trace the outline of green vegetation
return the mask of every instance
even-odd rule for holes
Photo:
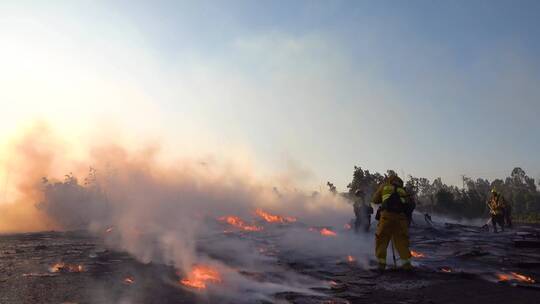
[[[512,206],[513,216],[516,222],[540,223],[540,193],[537,189],[534,179],[527,176],[524,170],[518,167],[513,169],[508,177],[491,181],[481,178],[475,180],[465,177],[463,181],[464,187],[460,188],[456,186],[443,184],[441,178],[437,178],[432,181],[426,178],[413,177],[409,175],[406,182],[406,188],[414,194],[417,202],[417,209],[421,211],[440,214],[455,218],[470,218],[486,217],[488,213],[486,203],[489,198],[491,189],[496,188]],[[395,172],[389,169],[386,174],[374,173],[355,166],[352,180],[348,186],[348,196],[358,189],[362,190],[369,197],[375,191],[377,186],[387,176]]]

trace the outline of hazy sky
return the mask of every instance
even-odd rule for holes
[[[332,180],[342,190],[351,178],[353,166],[357,165],[382,172],[391,167],[401,173],[433,178],[440,175],[447,183],[460,184],[460,175],[498,177],[506,176],[514,166],[521,166],[533,177],[540,178],[540,1],[185,1],[0,1],[0,101],[2,105],[0,136],[6,137],[36,119],[48,121],[65,137],[77,138],[96,133],[108,133],[111,128],[125,136],[156,138],[172,151],[203,151],[220,154],[244,149],[266,168],[295,169],[313,186]]]

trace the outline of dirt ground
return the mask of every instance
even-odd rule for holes
[[[100,238],[81,232],[49,232],[0,236],[0,303],[223,303],[424,303],[429,304],[464,303],[539,303],[540,285],[536,282],[525,282],[513,277],[501,282],[500,275],[520,274],[540,281],[540,249],[534,248],[540,240],[540,231],[538,227],[522,226],[506,232],[497,234],[485,231],[479,227],[441,223],[434,226],[418,225],[411,229],[411,247],[425,256],[413,260],[416,267],[414,273],[391,269],[381,274],[355,262],[324,259],[308,259],[275,250],[273,254],[276,262],[284,271],[293,272],[318,280],[331,283],[326,286],[313,286],[314,295],[295,291],[282,291],[274,293],[270,299],[260,300],[241,299],[225,300],[214,294],[203,294],[178,285],[179,276],[172,267],[157,263],[141,263],[128,254],[107,249]],[[259,273],[258,280],[269,280],[271,274]],[[245,272],[243,276],[256,276]],[[55,268],[55,263],[65,263]]]

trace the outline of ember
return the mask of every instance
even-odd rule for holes
[[[258,226],[254,225],[250,225],[246,224],[243,220],[238,217],[234,216],[225,216],[218,219],[221,221],[227,222],[229,224],[240,229],[247,231],[259,231],[263,230],[263,227]]]
[[[496,274],[497,277],[500,282],[509,281],[513,280],[516,281],[527,283],[531,283],[532,284],[536,282],[533,278],[525,275],[514,272],[510,272],[509,274],[501,274],[503,273]]]
[[[49,269],[49,271],[54,273],[61,272],[84,272],[84,268],[82,265],[68,264],[62,262],[52,265]]]
[[[297,219],[293,217],[286,217],[275,215],[270,214],[258,208],[255,212],[256,214],[267,222],[272,223],[285,223],[296,222]]]
[[[519,273],[511,272],[511,275],[519,281],[529,283],[535,283],[535,280],[531,277],[520,274]]]
[[[320,230],[320,234],[324,236],[337,236],[337,234],[331,230],[326,228],[323,228]]]
[[[133,277],[129,276],[127,277],[123,280],[123,282],[124,284],[129,285],[133,284],[135,283],[135,279]]]
[[[440,271],[447,273],[451,273],[452,271],[452,269],[448,267],[442,267],[441,266]]]
[[[315,228],[311,228],[308,230],[313,231],[318,231],[322,236],[333,237],[337,236],[337,233],[327,228],[320,228],[322,229]]]
[[[497,277],[499,281],[509,281],[511,279],[509,275],[503,274],[496,274]]]
[[[206,282],[215,283],[221,283],[221,277],[218,271],[210,267],[202,265],[195,265],[192,269],[189,275],[185,278],[180,281],[181,284],[192,288],[200,289],[204,289],[207,287]]]
[[[422,253],[411,250],[410,252],[412,257],[417,258],[423,258],[426,256]]]

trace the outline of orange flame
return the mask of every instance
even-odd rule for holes
[[[85,271],[83,265],[67,264],[63,262],[59,262],[52,265],[49,269],[49,271],[54,273],[61,272],[83,272]]]
[[[124,284],[130,285],[135,283],[135,279],[133,277],[129,276],[127,277],[123,280]]]
[[[255,212],[256,214],[267,222],[272,223],[285,223],[296,222],[297,219],[293,217],[285,217],[277,215],[273,215],[266,212],[261,209],[257,209]]]
[[[415,258],[423,258],[426,256],[422,253],[418,252],[411,250],[410,249],[411,256]]]
[[[443,272],[447,273],[451,273],[452,271],[452,269],[448,267],[442,267],[439,269]]]
[[[336,234],[335,232],[331,230],[326,228],[322,228],[320,231],[320,234],[324,236],[337,236],[337,232]]]
[[[522,282],[531,283],[535,283],[535,280],[531,277],[517,273],[513,272],[511,272],[511,275],[514,276],[515,279]]]
[[[222,283],[221,277],[218,271],[208,266],[200,265],[195,265],[192,269],[190,273],[187,278],[183,278],[180,282],[182,285],[198,289],[205,289],[207,286],[207,282],[214,283]]]
[[[525,275],[514,272],[510,272],[509,274],[504,274],[500,273],[496,275],[499,281],[508,281],[513,280],[526,283],[530,283],[532,284],[536,282],[533,278]]]
[[[349,255],[347,257],[347,261],[351,263],[356,261],[356,260],[353,256]]]
[[[509,281],[511,279],[509,275],[503,274],[496,274],[498,280],[501,281]]]
[[[240,229],[247,231],[259,231],[263,230],[263,227],[258,226],[254,225],[250,225],[246,224],[243,220],[238,217],[234,216],[225,216],[218,219],[221,221],[227,222],[229,224]]]

